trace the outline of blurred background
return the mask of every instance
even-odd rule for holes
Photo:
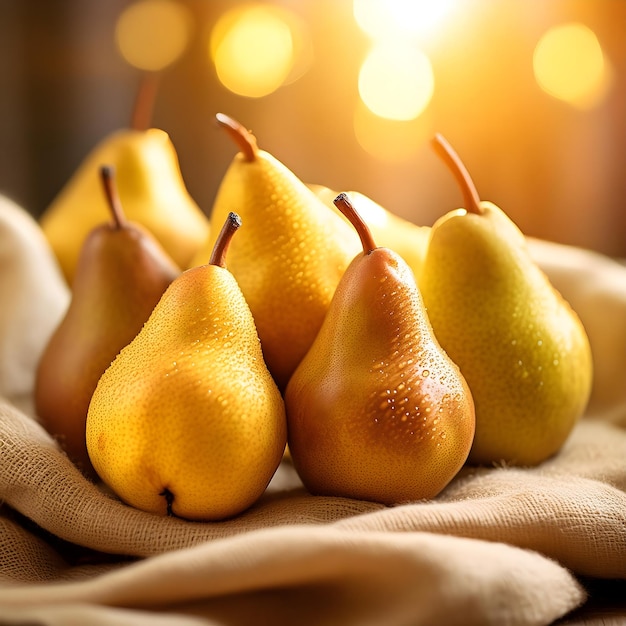
[[[256,2],[216,0],[0,0],[0,190],[37,216],[42,213],[89,151],[112,131],[129,126],[140,77],[146,72],[160,74],[151,124],[167,131],[176,147],[187,189],[209,215],[216,190],[237,149],[213,121],[217,112],[227,113],[255,132],[260,147],[272,153],[305,182],[323,184],[338,191],[359,190],[391,210],[420,224],[432,224],[441,214],[462,204],[462,197],[452,176],[429,145],[434,132],[441,132],[459,152],[483,197],[501,206],[526,234],[626,257],[626,4],[625,0],[281,0]]]

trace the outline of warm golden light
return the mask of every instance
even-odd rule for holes
[[[431,100],[434,89],[434,78],[431,63],[427,56],[410,45],[386,43],[376,45],[364,60],[359,73],[358,82],[359,93],[364,103],[372,112],[381,117],[393,120],[404,121],[413,119],[419,116]]]
[[[609,74],[600,44],[595,34],[585,25],[578,23],[570,23],[551,28],[545,33],[536,46],[533,57],[533,66],[536,79],[541,88],[554,97],[583,108],[588,108],[598,103],[607,92]]]
[[[117,46],[124,59],[131,65],[139,69],[150,71],[158,71],[170,65],[180,57],[188,45],[192,30],[192,20],[189,10],[183,5],[172,0],[141,0],[129,6],[121,13],[116,23],[115,34]]]
[[[303,51],[306,47],[302,25],[293,14],[278,7],[259,4],[248,4],[225,13],[216,24],[211,34],[210,45],[210,54],[220,81],[230,91],[248,97],[261,97],[273,92],[294,77],[294,72],[300,75],[305,69],[302,62]]]
[[[364,104],[359,103],[354,114],[354,132],[360,146],[367,152],[381,161],[399,163],[415,155],[432,133],[432,129],[426,115],[422,115],[414,120],[402,122],[385,119],[373,114]]]
[[[353,13],[356,21],[360,28],[373,39],[386,39],[391,36],[402,34],[409,36],[423,35],[430,32],[433,27],[449,12],[456,0],[353,0]]]

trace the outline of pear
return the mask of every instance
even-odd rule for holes
[[[338,285],[326,317],[314,342],[287,385],[285,396],[291,457],[295,468],[307,489],[313,493],[370,500],[389,505],[434,497],[450,482],[464,464],[471,447],[474,431],[474,409],[471,393],[459,369],[438,344],[427,316],[413,273],[403,258],[388,248],[376,247],[371,232],[345,194],[340,194],[335,202],[355,226],[364,250],[354,258]]]
[[[426,251],[430,230],[430,226],[418,225],[405,219],[385,208],[363,193],[354,191],[347,191],[346,193],[355,207],[370,229],[374,238],[378,245],[390,248],[402,256],[411,268],[416,278],[421,274],[421,269]],[[308,184],[312,191],[329,206],[335,208],[333,201],[338,194],[333,190],[325,186],[317,184]]]
[[[70,290],[63,277],[55,257],[37,221],[21,206],[7,196],[0,196],[0,303],[0,395],[14,403],[29,414],[33,413],[32,398],[37,364],[54,331],[65,314],[70,301]]]
[[[225,221],[208,264],[185,271],[170,285],[141,331],[130,344],[123,349],[99,381],[89,407],[86,430],[88,453],[99,476],[123,501],[139,509],[158,514],[169,514],[192,520],[217,520],[234,516],[252,505],[263,493],[281,461],[286,443],[286,420],[283,399],[264,362],[261,347],[250,309],[233,275],[225,267],[226,249],[242,221],[233,213]]]
[[[430,319],[439,342],[461,369],[472,391],[476,410],[476,434],[469,461],[478,464],[506,463],[533,466],[554,455],[562,446],[585,409],[591,390],[593,374],[590,346],[586,332],[577,315],[532,259],[524,235],[508,216],[491,202],[481,202],[467,170],[450,145],[440,134],[434,138],[434,147],[453,171],[464,193],[465,208],[451,211],[437,220],[433,226],[419,282]]]
[[[211,215],[211,235],[203,253],[195,262],[206,262],[206,251],[213,245],[212,237],[231,210],[239,213],[247,228],[234,239],[229,255],[229,268],[239,283],[254,317],[267,365],[281,390],[310,346],[320,327],[339,279],[358,250],[352,227],[333,210],[328,207],[289,169],[270,154],[258,148],[255,137],[239,123],[226,115],[217,114],[217,122],[234,140],[240,149],[227,171],[218,190]]]
[[[88,476],[95,476],[87,453],[85,429],[88,406],[99,379],[118,353],[140,330],[167,287],[181,271],[151,234],[141,226],[126,220],[116,189],[113,168],[104,165],[101,169],[101,193],[107,200],[113,219],[94,228],[84,242],[72,288],[72,298],[66,313],[50,338],[38,364],[34,391],[35,407],[41,422],[57,439],[77,466]]]
[[[177,264],[184,269],[208,234],[208,219],[188,192],[181,172],[177,154],[168,134],[163,129],[139,127],[148,116],[136,111],[147,108],[146,97],[138,97],[133,115],[134,125],[131,129],[121,129],[109,135],[94,147],[40,217],[40,224],[58,259],[68,283],[72,283],[83,241],[91,230],[108,218],[109,210],[101,190],[99,167],[105,163],[116,168],[119,193],[128,219],[140,223],[154,235]],[[140,95],[151,92],[143,89]]]

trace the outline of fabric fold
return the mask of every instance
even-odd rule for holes
[[[570,573],[553,561],[535,553],[503,544],[421,533],[393,534],[382,532],[358,533],[327,528],[294,526],[289,528],[260,530],[163,554],[89,580],[0,590],[0,606],[50,606],[70,604],[139,609],[212,612],[211,598],[221,598],[221,612],[238,613],[242,595],[252,607],[273,597],[271,619],[273,624],[291,624],[296,617],[300,624],[436,624],[546,624],[579,606],[586,594]],[[288,600],[297,597],[297,607]]]

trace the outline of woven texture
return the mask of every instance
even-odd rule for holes
[[[354,500],[311,496],[305,491],[288,461],[284,461],[261,501],[237,518],[219,523],[195,523],[147,514],[122,504],[110,493],[84,479],[30,412],[21,387],[5,389],[0,410],[0,624],[194,625],[295,624],[390,625],[453,624],[548,625],[584,603],[587,595],[580,579],[626,579],[626,268],[601,256],[535,241],[532,251],[562,292],[578,308],[589,333],[598,373],[589,410],[558,455],[535,468],[465,468],[435,500],[390,507]]]

